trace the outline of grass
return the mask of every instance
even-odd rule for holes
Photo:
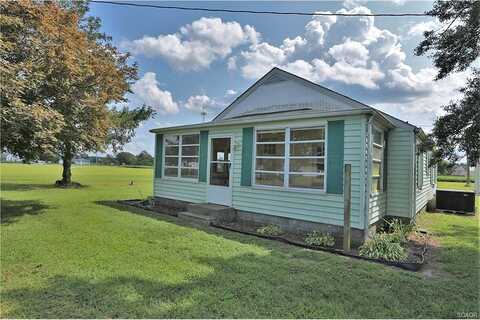
[[[466,182],[466,177],[464,176],[458,176],[444,175],[440,175],[439,177],[438,175],[437,181],[454,182]],[[474,182],[475,178],[474,173],[473,173],[470,178],[470,182]]]
[[[473,191],[476,184],[472,183],[468,186],[467,187],[465,182],[450,182],[438,181],[437,184],[438,189],[449,189],[458,190]]]
[[[74,180],[84,184],[83,188],[62,190],[50,186],[60,175],[60,166],[1,164],[2,192],[1,260],[1,294],[0,317],[5,318],[218,318],[284,318],[350,317],[369,318],[458,317],[467,312],[479,314],[479,216],[471,217],[442,214],[425,214],[419,217],[421,225],[427,227],[441,246],[435,253],[435,267],[432,275],[410,272],[322,252],[314,252],[266,240],[221,231],[205,227],[192,227],[173,218],[154,219],[112,204],[111,200],[144,197],[152,193],[151,169],[110,167],[74,167],[73,173]]]

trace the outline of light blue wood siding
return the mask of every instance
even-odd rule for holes
[[[206,202],[206,183],[202,182],[193,182],[193,181],[165,178],[155,179],[154,188],[154,196],[158,197],[162,197],[179,200],[191,202],[198,203]]]
[[[343,194],[330,194],[321,192],[295,191],[286,189],[262,187],[240,187],[241,167],[236,161],[234,168],[233,205],[236,209],[290,218],[336,225],[343,225]],[[364,118],[346,118],[344,134],[345,142],[344,162],[352,164],[352,227],[363,229],[363,204],[364,176],[361,169],[363,163],[364,145]],[[235,130],[235,144],[239,149],[235,151],[235,159],[241,159],[241,130]],[[296,125],[301,122],[290,123],[290,125]]]
[[[387,215],[403,217],[411,217],[412,213],[414,176],[414,133],[412,129],[406,128],[395,128],[389,131],[388,137],[387,162],[388,166],[387,189]]]
[[[243,126],[230,127],[215,127],[209,128],[209,135],[228,134],[233,136],[233,162],[232,167],[233,173],[232,206],[237,209],[247,211],[336,225],[343,225],[343,195],[320,192],[289,190],[281,188],[275,188],[248,186],[241,186],[242,132]],[[344,162],[352,165],[352,204],[351,225],[356,228],[364,229],[364,209],[365,176],[364,172],[365,136],[366,119],[362,116],[355,117],[328,119],[332,120],[345,120],[344,138],[345,142],[344,157]],[[203,183],[195,183],[188,181],[161,179],[155,179],[154,196],[164,197],[193,202],[205,202],[207,186]],[[256,127],[269,126],[273,125],[278,126],[300,125],[311,126],[317,122],[313,120],[297,120],[295,121],[258,124]],[[318,120],[318,123],[325,123],[325,120]]]

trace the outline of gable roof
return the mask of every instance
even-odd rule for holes
[[[211,121],[216,121],[224,117],[242,101],[252,94],[256,89],[263,85],[287,80],[291,80],[297,82],[322,94],[326,96],[342,102],[348,105],[348,109],[372,109],[371,107],[358,101],[320,85],[299,76],[276,67],[274,67],[258,80],[239,96],[228,106]],[[286,111],[303,108],[301,107],[291,105],[291,109],[286,108]],[[273,105],[271,109],[275,109]],[[272,110],[274,113],[276,110]]]
[[[213,119],[209,122],[176,127],[152,129],[150,132],[158,132],[172,129],[208,127],[242,123],[263,121],[309,117],[328,117],[351,114],[370,114],[374,115],[392,127],[399,127],[408,128],[418,131],[423,131],[419,128],[411,124],[349,97],[277,67],[274,67],[258,80],[239,96]],[[257,108],[231,117],[225,117],[233,108],[253,93],[256,89],[262,85],[284,81],[286,80],[292,80],[317,91],[335,100],[345,103],[346,107],[324,107],[321,109],[309,103],[277,105]]]

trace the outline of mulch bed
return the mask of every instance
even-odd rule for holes
[[[335,247],[324,247],[309,245],[304,242],[306,234],[285,232],[278,236],[270,236],[259,234],[256,230],[263,225],[248,223],[231,222],[229,223],[216,223],[210,224],[214,227],[234,232],[266,239],[278,241],[295,246],[318,251],[323,251],[362,260],[369,261],[386,265],[393,266],[410,271],[419,271],[425,263],[425,258],[428,246],[428,239],[426,234],[416,234],[411,236],[407,245],[407,250],[408,256],[406,261],[400,262],[389,261],[380,259],[375,259],[364,257],[359,255],[358,250],[354,249],[348,252],[339,249],[341,246],[341,240],[336,239]]]
[[[358,250],[354,249],[348,252],[341,250],[341,239],[336,239],[335,247],[324,247],[308,245],[304,241],[306,234],[299,233],[285,232],[278,236],[269,236],[260,234],[255,231],[259,228],[265,225],[241,222],[232,222],[228,223],[224,222],[211,223],[213,227],[229,231],[271,240],[279,241],[291,245],[317,251],[323,251],[362,260],[369,261],[399,268],[410,271],[419,271],[425,263],[425,259],[429,243],[429,236],[424,233],[418,232],[411,235],[408,240],[407,249],[408,256],[406,261],[400,262],[396,262],[379,259],[375,259],[364,257],[359,255]],[[180,210],[164,206],[153,206],[149,200],[137,199],[119,200],[118,203],[139,208],[156,213],[164,214],[176,217]]]

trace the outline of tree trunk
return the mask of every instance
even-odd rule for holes
[[[467,165],[466,178],[466,186],[470,186],[470,162],[468,158],[467,157],[467,162],[466,167]]]
[[[72,158],[73,158],[71,153],[70,150],[67,149],[64,154],[62,160],[63,158],[63,167],[62,180],[62,184],[67,185],[71,183],[71,170]]]

